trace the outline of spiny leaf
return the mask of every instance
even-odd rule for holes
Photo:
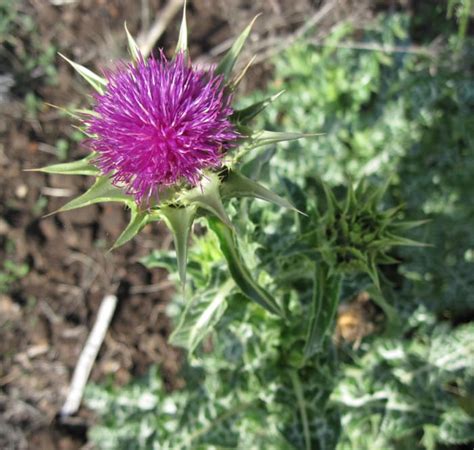
[[[184,285],[186,281],[186,267],[190,232],[192,227],[196,212],[196,207],[192,205],[181,208],[166,206],[160,208],[159,215],[162,216],[172,233],[174,241],[177,259],[179,274],[181,282]]]
[[[218,176],[213,173],[209,173],[204,178],[201,186],[198,186],[192,190],[184,194],[182,198],[185,202],[196,205],[212,213],[228,226],[232,228],[232,224],[224,208],[220,194],[220,181]]]
[[[131,217],[129,222],[127,226],[115,242],[113,246],[110,250],[113,250],[123,245],[129,241],[138,234],[148,221],[149,215],[147,211],[140,211],[137,205],[133,203],[131,206]]]
[[[79,64],[72,61],[62,54],[60,53],[58,54],[64,59],[99,93],[101,94],[105,93],[103,88],[107,85],[107,80],[104,78],[97,75],[89,69]]]
[[[229,79],[234,66],[236,62],[249,35],[255,21],[259,16],[258,14],[251,22],[243,31],[236,40],[228,52],[217,66],[215,73],[224,75],[224,79],[227,80]]]
[[[369,257],[366,266],[366,271],[367,273],[370,277],[374,285],[379,292],[381,289],[380,284],[380,280],[379,276],[376,262],[374,257]]]
[[[188,302],[184,311],[181,315],[177,326],[170,337],[170,343],[176,345],[184,347],[192,354],[199,344],[212,329],[222,316],[227,306],[226,299],[234,284],[233,280],[230,277],[218,290],[207,293],[203,296],[200,295]]]
[[[49,215],[60,212],[64,212],[102,202],[121,202],[126,204],[129,206],[133,203],[133,199],[118,188],[112,185],[107,177],[98,177],[93,185],[85,193],[71,201],[53,213],[49,214]]]
[[[256,116],[279,97],[284,93],[284,89],[276,94],[261,101],[255,103],[241,110],[238,110],[233,113],[231,117],[231,120],[238,123],[245,124],[247,123]]]
[[[297,140],[303,138],[312,137],[322,135],[321,133],[312,133],[308,134],[296,132],[283,132],[263,130],[252,134],[250,147],[255,148],[272,144],[280,142],[287,141]]]
[[[235,241],[235,236],[231,229],[215,217],[208,217],[208,223],[210,228],[216,235],[219,241],[221,250],[227,262],[230,273],[233,279],[245,296],[254,301],[272,313],[283,316],[281,308],[272,296],[265,290],[255,282],[243,261]]]
[[[188,37],[187,29],[186,10],[186,0],[184,1],[183,10],[182,20],[181,22],[178,40],[175,52],[177,53],[181,52],[183,53],[187,53],[188,49],[188,43],[187,45]]]
[[[425,220],[409,221],[405,221],[392,223],[390,224],[390,228],[399,231],[405,231],[421,226],[430,222],[430,218]]]
[[[67,163],[56,164],[40,168],[32,169],[26,169],[26,171],[36,171],[45,173],[67,175],[88,175],[95,176],[99,174],[100,172],[98,168],[91,164],[91,160],[95,157],[95,154],[91,154],[86,157],[82,159]]]
[[[354,189],[352,185],[352,183],[349,183],[348,189],[346,194],[346,198],[342,210],[343,210],[342,214],[344,215],[348,213],[351,209],[351,208],[355,206],[355,202],[356,202]]]
[[[124,26],[127,37],[128,47],[131,56],[133,61],[136,62],[140,59],[140,50],[138,45],[131,34],[130,33],[127,27],[127,25],[125,22]]]
[[[253,56],[241,72],[236,76],[234,78],[229,84],[229,88],[232,92],[233,91],[237,88],[240,83],[245,76],[247,72],[252,65],[256,58],[256,56]]]
[[[432,245],[420,242],[407,238],[390,233],[386,233],[384,238],[383,241],[386,245],[395,246],[404,246],[425,247],[431,247]]]
[[[378,264],[385,265],[398,264],[401,262],[400,261],[393,257],[386,254],[382,252],[383,253],[378,254],[376,258],[377,265]]]
[[[315,268],[313,283],[313,295],[310,312],[306,342],[304,350],[305,358],[309,358],[319,351],[330,328],[333,323],[339,301],[340,277],[337,275],[330,276],[328,269],[322,263],[318,263]]]
[[[392,181],[392,177],[387,177],[384,183],[380,187],[372,189],[372,192],[368,193],[366,200],[366,204],[369,209],[373,211],[376,210],[390,185]]]
[[[275,204],[279,206],[297,211],[297,210],[290,202],[269,190],[263,186],[238,172],[234,171],[231,171],[221,186],[221,192],[224,198],[241,197],[254,197]]]
[[[328,224],[333,224],[336,219],[336,209],[339,205],[332,189],[323,181],[319,177],[315,179],[319,186],[322,187],[325,196],[326,202],[326,210],[325,214],[328,222]]]
[[[143,265],[149,269],[156,268],[162,268],[166,270],[171,273],[174,273],[178,271],[177,264],[176,253],[172,251],[158,250],[155,249],[150,253],[146,256],[140,259],[140,261]],[[150,220],[155,220],[157,221],[161,219],[159,215]]]
[[[46,105],[61,111],[62,112],[68,116],[73,118],[74,119],[79,121],[83,121],[85,115],[86,116],[99,116],[99,114],[94,111],[90,109],[72,108],[68,108],[60,106],[45,102]]]
[[[400,316],[397,311],[397,309],[390,305],[383,295],[382,291],[374,286],[368,288],[367,292],[372,300],[382,309],[387,319],[387,323],[385,329],[385,334],[389,336],[393,335],[400,326],[401,320]]]

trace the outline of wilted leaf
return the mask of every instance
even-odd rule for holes
[[[140,50],[138,45],[131,34],[130,33],[127,27],[126,22],[124,25],[127,37],[128,47],[131,56],[133,61],[138,61],[140,57]]]
[[[175,52],[177,53],[181,52],[186,53],[188,50],[188,42],[187,44],[188,38],[187,28],[186,11],[186,0],[184,1],[182,19],[180,27],[178,40]]]

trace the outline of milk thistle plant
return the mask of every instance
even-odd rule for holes
[[[281,313],[279,305],[270,295],[256,284],[239,256],[232,224],[224,207],[223,200],[238,197],[254,197],[291,209],[291,203],[239,172],[239,165],[246,154],[253,149],[283,141],[297,139],[310,135],[250,129],[249,122],[279,96],[275,95],[239,111],[232,106],[235,90],[247,71],[249,65],[239,73],[234,73],[234,67],[255,20],[243,31],[218,65],[206,71],[192,65],[187,48],[186,8],[185,7],[174,58],[168,59],[161,50],[158,56],[144,57],[125,26],[129,48],[133,62],[129,63],[121,62],[101,76],[64,57],[95,90],[92,109],[73,110],[68,113],[81,121],[83,130],[87,137],[85,144],[91,152],[86,158],[70,163],[52,165],[38,170],[48,173],[71,175],[87,175],[95,177],[95,182],[87,192],[63,206],[58,212],[67,211],[102,202],[120,202],[130,210],[131,221],[112,247],[117,248],[130,240],[149,222],[164,221],[173,235],[181,282],[185,283],[188,246],[191,229],[196,218],[205,216],[210,226],[219,237],[223,251],[235,280],[246,295],[273,313]]]
[[[306,191],[293,180],[281,179],[280,187],[290,200],[280,196],[261,184],[262,168],[268,161],[268,154],[253,153],[263,147],[312,135],[251,129],[251,120],[279,97],[280,93],[239,110],[233,106],[235,90],[248,68],[235,74],[234,67],[252,27],[253,21],[241,34],[219,64],[207,71],[193,66],[188,55],[186,17],[184,10],[175,56],[169,60],[163,52],[145,59],[126,28],[132,63],[119,63],[101,77],[72,61],[67,60],[95,90],[93,108],[70,112],[82,122],[90,155],[81,160],[38,169],[47,173],[94,176],[96,182],[83,194],[58,210],[67,211],[101,202],[122,202],[130,211],[130,222],[112,247],[117,248],[135,237],[147,223],[163,221],[173,234],[176,258],[158,250],[143,261],[149,268],[159,266],[178,272],[187,301],[175,304],[176,327],[170,342],[187,349],[192,365],[203,355],[200,345],[206,337],[213,336],[210,363],[198,363],[207,376],[190,397],[169,397],[175,411],[165,416],[169,422],[146,438],[142,448],[205,448],[224,447],[255,448],[333,448],[339,428],[337,410],[326,405],[337,374],[331,337],[339,301],[349,295],[344,282],[355,275],[366,275],[373,296],[392,322],[393,314],[382,293],[378,265],[397,262],[389,255],[393,246],[417,244],[399,234],[422,223],[398,221],[399,207],[382,210],[381,204],[387,185],[373,189],[364,183],[336,192],[316,177],[305,179]],[[197,244],[190,253],[189,277],[192,283],[186,283],[188,247],[194,221],[203,221],[212,232],[196,238]],[[261,199],[290,211],[276,216],[266,207],[251,209],[245,197]],[[258,428],[255,438],[247,430]],[[123,449],[130,438],[124,435]],[[222,255],[228,264],[222,268]],[[116,441],[111,448],[122,448]]]

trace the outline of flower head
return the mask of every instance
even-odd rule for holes
[[[144,200],[148,201],[163,188],[185,181],[192,185],[199,184],[203,169],[220,167],[224,151],[231,147],[238,136],[229,119],[232,112],[230,105],[231,98],[224,91],[223,78],[212,71],[204,71],[193,68],[182,52],[169,62],[161,52],[159,58],[139,59],[136,64],[123,64],[116,70],[108,74],[106,92],[95,96],[96,102],[94,113],[86,122],[91,137],[88,142],[91,149],[98,153],[96,162],[103,173],[111,176],[113,183],[124,187],[127,193],[132,194],[138,203]]]

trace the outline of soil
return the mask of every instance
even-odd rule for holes
[[[104,204],[44,217],[86,188],[91,182],[88,178],[47,175],[23,170],[57,162],[55,145],[61,138],[69,142],[67,160],[77,159],[87,154],[87,150],[72,140],[71,120],[50,105],[78,105],[86,103],[88,89],[59,57],[52,61],[58,75],[52,84],[45,65],[28,66],[28,55],[40,55],[50,47],[91,68],[101,69],[126,56],[123,24],[125,19],[133,35],[149,28],[156,12],[165,5],[164,1],[87,0],[73,1],[19,0],[13,33],[0,50],[0,275],[7,261],[18,268],[26,264],[29,272],[0,288],[0,449],[77,449],[86,445],[87,428],[95,418],[83,407],[77,416],[62,421],[56,417],[64,401],[71,375],[104,295],[117,294],[119,304],[90,378],[99,383],[112,377],[114,383],[121,384],[159,364],[168,390],[183,385],[178,375],[183,354],[166,342],[172,325],[166,315],[166,306],[174,293],[165,271],[145,269],[138,260],[155,248],[170,248],[172,239],[161,225],[147,226],[137,238],[118,250],[108,253],[108,249],[127,223],[127,211],[114,204]],[[194,0],[189,6],[189,27],[191,35],[191,55],[202,61],[212,61],[212,55],[219,54],[217,46],[241,30],[257,12],[264,12],[264,17],[251,40],[253,45],[265,39],[285,39],[326,2],[306,0]],[[264,85],[271,66],[266,61],[251,70],[243,91]],[[157,44],[169,52],[175,44],[179,21],[177,16],[168,25],[167,30]],[[325,30],[347,13],[350,2],[339,2],[338,7],[320,24]],[[37,98],[36,106],[32,108],[27,98]],[[29,29],[25,18],[30,18],[35,25]]]

